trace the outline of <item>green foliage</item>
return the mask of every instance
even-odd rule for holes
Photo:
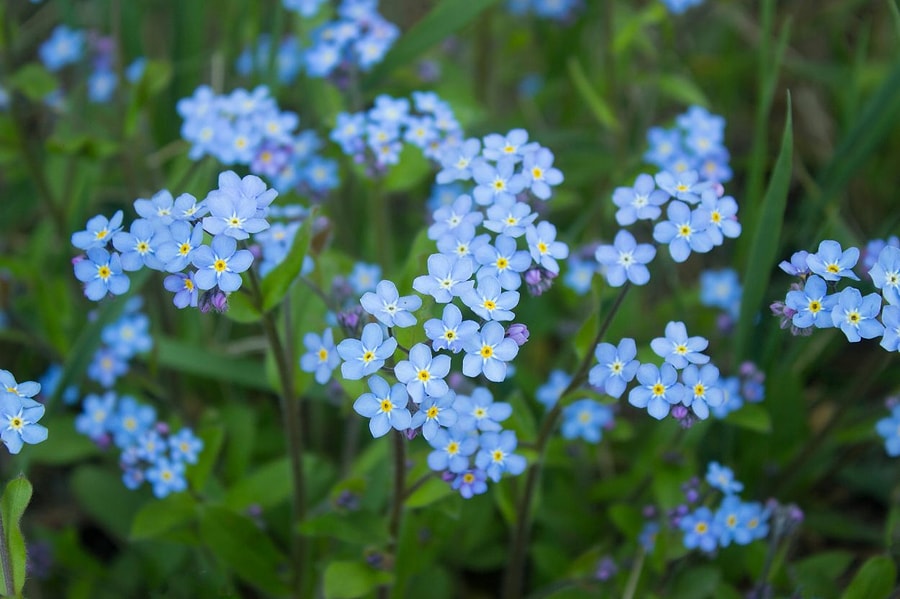
[[[0,516],[2,520],[4,536],[0,541],[3,545],[2,551],[8,560],[10,577],[7,579],[6,563],[0,571],[0,587],[4,595],[13,595],[20,597],[25,583],[26,571],[26,549],[21,527],[21,520],[33,494],[32,484],[23,476],[19,476],[8,483],[0,500]]]
[[[324,594],[327,599],[352,599],[365,596],[377,587],[391,582],[392,578],[389,573],[375,570],[364,562],[342,561],[334,561],[327,565],[324,574]]]
[[[896,567],[893,560],[887,556],[875,556],[865,562],[855,575],[849,586],[842,596],[842,599],[880,599],[889,597],[894,589],[896,574]]]

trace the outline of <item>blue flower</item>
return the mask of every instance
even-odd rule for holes
[[[691,407],[695,415],[702,420],[708,419],[710,407],[716,408],[724,403],[724,393],[717,385],[719,378],[719,371],[713,364],[706,364],[699,368],[695,364],[690,364],[682,371],[682,382],[685,388],[682,402],[686,407]]]
[[[551,372],[547,382],[536,389],[535,398],[543,404],[548,409],[552,408],[559,399],[562,393],[568,386],[571,382],[572,377],[565,372],[557,369]]]
[[[487,160],[498,161],[505,158],[513,158],[517,163],[522,156],[526,153],[537,149],[537,144],[528,144],[528,134],[526,130],[522,129],[513,129],[504,136],[500,134],[490,134],[484,137],[484,149],[482,154]]]
[[[506,290],[517,290],[521,284],[521,273],[528,269],[531,264],[531,256],[525,250],[517,250],[516,240],[506,235],[498,235],[493,245],[486,245],[479,247],[475,254],[476,261],[483,266],[477,271],[477,277],[480,282],[486,277],[496,278],[499,282],[501,287]]]
[[[141,433],[133,447],[135,448],[135,456],[140,459],[150,462],[154,461],[159,457],[164,457],[164,453],[166,446],[161,435],[154,429],[147,429]]]
[[[361,297],[360,302],[363,308],[388,327],[408,327],[416,324],[416,319],[411,312],[421,307],[421,298],[414,295],[405,296],[401,297],[394,283],[388,280],[382,280],[377,284],[375,292],[367,292]]]
[[[527,464],[525,458],[513,453],[517,446],[516,433],[508,429],[500,432],[486,432],[481,435],[480,442],[480,449],[476,456],[475,463],[478,468],[484,470],[488,477],[495,482],[499,482],[504,471],[514,475],[522,474]]]
[[[163,264],[166,271],[172,273],[181,271],[191,263],[192,254],[194,250],[202,245],[203,239],[203,227],[198,223],[192,227],[187,221],[179,220],[172,223],[168,229],[168,233],[159,244],[155,255]]]
[[[4,390],[0,392],[0,426],[2,430],[0,438],[11,454],[19,453],[24,443],[33,444],[39,443],[47,439],[48,431],[46,427],[36,423],[44,414],[44,406],[36,401]]]
[[[210,246],[201,246],[194,251],[192,258],[192,264],[198,269],[194,276],[194,280],[198,289],[209,290],[216,286],[224,292],[233,292],[240,288],[242,281],[239,274],[249,269],[253,259],[251,252],[245,249],[237,250],[235,238],[231,236],[219,235],[214,237]]]
[[[626,226],[632,224],[638,220],[656,220],[661,214],[661,206],[670,198],[669,194],[661,189],[657,189],[653,177],[648,174],[639,174],[633,187],[619,187],[614,190],[612,198],[614,204],[619,208],[616,214],[616,220],[620,226]]]
[[[468,499],[475,495],[482,494],[487,491],[487,486],[486,481],[487,475],[485,471],[480,469],[471,469],[459,474],[451,483],[451,487],[459,492],[462,497]]]
[[[203,218],[203,228],[212,235],[217,236],[224,235],[239,240],[248,239],[251,234],[260,232],[268,228],[270,224],[263,218],[257,217],[257,204],[255,199],[224,192],[211,192],[206,200],[210,215]]]
[[[146,470],[146,479],[151,484],[154,495],[158,498],[163,498],[174,492],[180,492],[186,490],[187,486],[187,482],[185,476],[185,465],[181,462],[170,460],[164,457],[160,457]]]
[[[118,378],[123,375],[128,371],[128,364],[122,357],[110,349],[101,347],[95,353],[87,371],[88,378],[97,382],[105,388],[109,388],[113,386]]]
[[[133,397],[123,396],[118,403],[116,412],[110,423],[108,430],[112,433],[114,443],[122,449],[135,443],[142,433],[150,428],[156,422],[156,412],[152,406],[139,404]]]
[[[716,549],[721,533],[720,525],[716,522],[712,513],[706,506],[698,508],[693,512],[683,517],[679,523],[679,527],[684,533],[683,543],[686,548],[691,549],[698,548],[705,552],[711,552]]]
[[[852,271],[858,260],[859,256],[859,248],[851,247],[844,251],[836,240],[824,240],[820,244],[817,253],[808,255],[807,262],[809,269],[814,273],[820,275],[825,281],[837,281],[843,277],[859,280],[858,276]]]
[[[174,200],[171,194],[168,190],[161,190],[155,194],[149,199],[138,199],[133,202],[134,207],[136,211],[141,218],[149,220],[155,224],[170,225],[175,218]]]
[[[356,262],[348,278],[348,282],[355,293],[360,295],[368,291],[374,290],[377,284],[381,279],[381,267],[376,264],[371,264],[360,262]]]
[[[462,231],[458,234],[448,233],[441,237],[436,243],[438,251],[442,254],[462,260],[466,260],[470,262],[474,270],[477,265],[473,253],[483,246],[489,244],[490,240],[490,236],[486,234],[476,235],[469,235]]]
[[[448,429],[440,427],[428,441],[434,449],[428,456],[427,461],[429,468],[435,471],[443,471],[448,470],[453,473],[461,473],[467,470],[469,466],[469,458],[478,448],[478,436],[457,427]]]
[[[409,350],[409,359],[398,362],[393,370],[399,382],[405,385],[410,396],[415,403],[421,403],[426,394],[435,397],[443,397],[448,393],[449,387],[443,379],[449,372],[451,364],[450,357],[445,355],[432,356],[431,350],[424,344],[418,343]]]
[[[506,378],[507,370],[507,362],[513,359],[517,355],[519,347],[514,340],[505,337],[504,327],[499,322],[491,321],[484,324],[480,334],[471,336],[464,344],[464,348],[467,353],[463,361],[463,374],[469,377],[475,377],[483,373],[488,380],[495,382],[501,382]]]
[[[174,200],[173,211],[174,218],[178,220],[193,221],[199,219],[207,213],[208,209],[205,201],[198,202],[195,197],[190,194],[185,193],[180,195]]]
[[[447,304],[443,311],[441,319],[430,319],[424,323],[424,329],[428,338],[432,340],[434,350],[447,349],[454,353],[461,351],[464,343],[468,338],[478,332],[478,324],[470,320],[463,321],[461,311],[453,304]]]
[[[526,233],[526,227],[532,223],[538,216],[527,203],[512,199],[506,198],[495,202],[487,209],[487,219],[484,223],[484,227],[488,230],[514,238],[520,237]]]
[[[894,305],[885,305],[882,310],[882,322],[884,326],[884,333],[880,345],[888,351],[898,351],[900,348],[900,306]]]
[[[900,456],[900,405],[897,405],[892,408],[890,416],[878,420],[876,424],[876,430],[879,435],[884,438],[885,448],[888,455],[892,457]]]
[[[657,166],[662,167],[672,161],[673,158],[679,156],[683,153],[681,137],[681,133],[676,129],[664,129],[660,127],[651,127],[647,132],[647,138],[651,148],[644,155],[644,160]]]
[[[449,147],[442,151],[440,158],[442,170],[436,174],[436,183],[443,184],[458,180],[466,181],[472,179],[472,161],[481,153],[481,142],[476,138],[471,138],[458,145]]]
[[[792,318],[792,324],[799,328],[806,328],[814,325],[818,328],[831,328],[834,324],[832,317],[832,312],[837,302],[838,295],[827,295],[827,285],[823,279],[817,275],[811,275],[807,279],[802,290],[788,291],[785,302],[786,306],[796,312]]]
[[[676,368],[683,369],[688,363],[703,364],[709,362],[709,357],[701,353],[708,345],[709,341],[700,336],[688,337],[685,324],[681,322],[670,321],[665,327],[665,337],[654,338],[651,342],[651,347],[655,353]]]
[[[660,368],[653,364],[642,364],[637,371],[637,379],[640,384],[632,389],[629,394],[628,400],[631,405],[640,408],[647,408],[649,414],[658,420],[663,419],[669,412],[671,406],[679,403],[683,399],[684,391],[683,385],[677,382],[677,372],[671,364],[664,363]]]
[[[699,194],[708,186],[706,184],[698,183],[699,177],[698,173],[692,169],[681,173],[675,174],[665,171],[658,173],[654,179],[659,188],[663,190],[670,195],[678,199],[691,204],[697,204],[700,200]]]
[[[706,481],[712,487],[719,490],[728,495],[739,493],[744,489],[743,484],[735,480],[733,471],[729,468],[721,465],[718,462],[714,461],[709,463],[706,475]]]
[[[692,251],[703,253],[710,251],[713,246],[713,242],[706,230],[710,223],[710,214],[705,208],[701,207],[692,211],[685,203],[678,201],[671,201],[667,209],[668,220],[655,224],[653,236],[658,243],[669,244],[670,255],[677,262],[684,262],[689,256]]]
[[[876,318],[881,308],[882,298],[876,292],[863,297],[857,288],[847,287],[837,297],[837,302],[834,306],[831,313],[833,324],[844,332],[850,342],[858,342],[861,338],[870,339],[882,336],[884,332],[884,327]]]
[[[900,305],[900,249],[887,245],[879,252],[877,261],[868,272],[876,288],[880,289],[884,298],[892,305]]]
[[[597,270],[597,263],[595,259],[583,260],[573,257],[568,260],[568,268],[563,278],[563,283],[569,288],[579,295],[584,295],[589,291],[593,277]]]
[[[810,273],[807,260],[808,260],[809,253],[805,250],[801,250],[792,254],[790,261],[783,261],[778,265],[783,271],[790,275],[803,277]]]
[[[489,390],[483,387],[477,387],[472,391],[470,396],[457,395],[454,407],[459,417],[456,427],[466,430],[495,431],[501,430],[500,422],[507,419],[512,413],[512,408],[510,404],[505,402],[493,402],[493,397]]]
[[[136,219],[132,224],[129,232],[118,232],[113,237],[113,246],[122,253],[121,258],[122,268],[126,271],[136,271],[144,266],[156,270],[163,270],[163,263],[156,255],[157,247],[164,238],[166,234],[158,235],[156,226],[147,219]]]
[[[101,333],[101,339],[112,351],[124,359],[129,359],[138,353],[149,351],[153,345],[153,340],[149,330],[149,318],[144,314],[138,313],[124,315],[118,322],[104,327]]]
[[[447,428],[451,427],[457,422],[458,416],[453,407],[456,397],[454,391],[449,391],[441,397],[431,396],[425,397],[422,401],[418,411],[412,415],[410,428],[417,428],[421,426],[422,433],[426,440],[431,440],[442,427]]]
[[[736,270],[729,268],[715,270],[704,270],[700,275],[700,301],[702,305],[719,308],[726,311],[734,317],[738,316],[742,293],[742,289]]]
[[[556,229],[551,223],[544,221],[535,226],[527,226],[525,233],[531,256],[535,263],[553,274],[559,274],[559,266],[556,260],[562,260],[568,257],[570,248],[564,243],[556,240]]]
[[[85,37],[84,32],[71,29],[64,25],[58,25],[52,32],[50,38],[41,45],[38,52],[40,58],[45,67],[51,71],[57,71],[66,65],[74,63],[81,59]]]
[[[103,440],[110,431],[110,424],[114,416],[117,398],[114,392],[110,391],[100,396],[93,394],[87,395],[84,399],[82,406],[82,413],[75,417],[75,427],[76,431],[87,436],[92,440],[96,442]]]
[[[38,394],[41,390],[41,385],[33,381],[25,381],[18,383],[12,373],[6,370],[0,369],[0,391],[4,391],[8,393],[13,393],[24,398],[31,398]]]
[[[378,376],[371,376],[367,382],[372,392],[363,394],[355,401],[353,407],[356,412],[362,416],[370,419],[369,425],[370,431],[375,439],[386,434],[392,427],[400,432],[410,428],[411,416],[407,408],[408,398],[406,389],[403,385],[398,383],[391,386],[382,378]]]
[[[722,245],[724,237],[736,238],[740,235],[742,228],[736,217],[738,209],[737,203],[732,196],[719,197],[715,190],[704,190],[701,196],[701,206],[708,211],[710,218],[710,225],[706,230],[714,245]]]
[[[495,277],[486,276],[478,280],[478,287],[465,293],[461,297],[462,301],[479,316],[487,320],[500,321],[508,321],[514,319],[514,314],[511,310],[519,303],[519,293],[515,291],[501,291],[501,285]]]
[[[419,293],[431,295],[439,303],[449,303],[453,297],[457,297],[472,290],[475,282],[470,280],[473,273],[471,261],[452,257],[442,254],[432,254],[427,258],[428,274],[416,277],[413,283],[413,289]]]
[[[352,338],[342,340],[336,348],[339,355],[344,361],[341,365],[341,371],[344,378],[350,380],[360,379],[375,372],[384,365],[384,361],[392,356],[397,346],[397,341],[392,337],[384,338],[381,326],[375,323],[369,323],[363,329],[360,341]]]
[[[105,103],[110,101],[118,85],[118,77],[115,72],[108,68],[103,67],[96,70],[87,79],[88,97],[91,102],[98,103]]]
[[[482,159],[472,164],[472,172],[477,185],[472,194],[476,202],[480,205],[489,205],[504,198],[514,199],[516,194],[522,191],[527,183],[523,175],[514,173],[516,161],[510,157],[506,157],[499,160],[495,168]]]
[[[166,277],[163,283],[166,290],[174,293],[173,302],[177,308],[182,309],[188,306],[194,307],[198,307],[199,294],[198,289],[194,281],[194,272],[187,273],[177,273]]]
[[[428,239],[437,240],[446,233],[459,231],[469,235],[474,235],[475,227],[481,223],[484,217],[480,211],[472,211],[472,198],[468,195],[460,195],[449,205],[439,207],[433,214],[434,223],[428,229]]]
[[[204,444],[202,440],[196,436],[190,428],[182,428],[179,432],[169,437],[168,442],[172,459],[176,461],[180,461],[189,464],[195,464],[198,460],[199,452],[202,451]]]
[[[649,271],[645,265],[652,261],[656,253],[656,248],[649,244],[637,244],[635,238],[626,230],[622,229],[617,234],[614,240],[614,245],[602,245],[598,247],[595,253],[596,260],[605,267],[604,273],[610,286],[621,287],[627,280],[636,285],[644,285],[649,281],[650,277]]]
[[[739,545],[746,545],[754,540],[765,537],[768,532],[768,514],[759,503],[750,503],[741,501],[735,494],[725,497],[715,514],[715,520],[720,529],[719,545],[726,548],[732,541]]]
[[[561,426],[562,436],[567,439],[581,438],[590,443],[597,443],[601,440],[603,428],[607,426],[612,422],[613,416],[612,410],[608,407],[590,399],[582,399],[565,407],[563,411],[563,422]]]
[[[116,233],[121,229],[123,214],[121,210],[115,212],[112,218],[108,220],[105,216],[99,215],[91,218],[87,223],[85,230],[74,233],[71,237],[71,241],[72,245],[81,250],[88,250],[92,248],[105,248],[112,237]]]
[[[625,390],[628,382],[632,380],[636,374],[640,364],[636,358],[636,344],[632,338],[623,338],[616,347],[609,343],[600,343],[595,350],[595,356],[598,362],[589,372],[589,383],[593,386],[600,388],[607,394],[615,398],[619,398]]]
[[[307,352],[300,359],[300,369],[306,372],[314,372],[316,383],[325,384],[331,377],[333,371],[341,361],[335,346],[331,329],[327,327],[321,336],[314,333],[307,333],[304,337],[304,342]]]
[[[548,148],[540,148],[524,154],[522,163],[523,171],[526,181],[526,185],[530,185],[531,192],[540,200],[548,200],[552,194],[551,187],[562,183],[563,175],[559,170],[553,167],[554,156]]]

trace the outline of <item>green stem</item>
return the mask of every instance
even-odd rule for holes
[[[509,559],[504,578],[504,599],[515,599],[522,596],[522,589],[525,572],[525,556],[530,541],[531,511],[547,443],[557,424],[563,408],[563,399],[573,391],[577,389],[587,380],[587,376],[594,359],[594,350],[604,337],[614,317],[631,287],[630,283],[626,282],[614,302],[569,384],[561,394],[559,399],[545,418],[539,431],[535,445],[535,449],[538,455],[536,459],[529,467],[526,473],[525,486],[517,507],[517,525],[510,542]]]
[[[262,307],[262,296],[259,279],[255,271],[250,268],[249,277],[258,309],[263,313],[262,325],[275,359],[281,388],[280,401],[284,433],[288,443],[288,454],[291,468],[292,488],[292,515],[290,528],[292,569],[291,578],[296,598],[303,596],[305,578],[304,573],[306,562],[305,549],[305,541],[298,528],[305,516],[305,488],[303,462],[303,451],[304,444],[300,413],[300,403],[294,392],[294,373],[293,362],[278,333],[276,320],[272,312],[263,312]],[[282,309],[289,310],[290,306],[285,304]]]
[[[389,519],[389,539],[388,552],[390,556],[390,563],[397,564],[396,554],[399,543],[399,535],[403,512],[403,507],[406,497],[406,450],[405,446],[406,440],[403,433],[399,431],[392,431],[392,436],[394,448],[394,485],[392,502]],[[384,585],[379,588],[378,595],[380,599],[386,599],[391,596],[392,586]]]
[[[15,595],[12,567],[10,559],[8,543],[2,516],[0,512],[0,564],[2,564],[2,568],[5,584],[5,595],[10,596]]]
[[[645,558],[645,551],[641,548],[632,567],[625,589],[622,596],[622,599],[632,599],[636,591]]]

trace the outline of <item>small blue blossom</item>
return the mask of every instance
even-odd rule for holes
[[[484,227],[492,232],[499,233],[515,239],[526,233],[526,227],[532,223],[538,216],[527,203],[509,198],[495,201],[487,210],[487,219],[484,223]]]
[[[506,235],[498,235],[493,245],[483,245],[475,253],[475,260],[482,266],[477,272],[477,277],[479,281],[487,277],[496,278],[499,282],[501,287],[506,290],[517,290],[521,285],[521,274],[531,266],[531,256],[525,250],[517,250],[516,240]]]
[[[699,368],[694,364],[689,364],[682,372],[682,380],[685,390],[682,401],[683,405],[690,408],[699,419],[704,420],[709,417],[710,407],[719,407],[724,401],[724,393],[718,386],[719,376],[719,371],[713,364],[706,364]]]
[[[224,292],[233,292],[240,288],[242,282],[240,274],[250,268],[253,258],[251,252],[245,249],[237,250],[237,244],[233,236],[219,235],[214,237],[210,246],[201,246],[194,251],[192,258],[192,264],[198,269],[194,276],[194,280],[198,289],[209,290],[216,286]]]
[[[559,399],[562,393],[568,386],[571,382],[572,377],[564,371],[556,369],[551,372],[547,382],[536,389],[535,398],[539,401],[548,409],[552,408]]]
[[[616,220],[620,226],[630,225],[639,220],[656,220],[661,214],[661,207],[670,197],[668,193],[661,189],[656,189],[656,185],[652,176],[648,174],[639,174],[633,187],[619,187],[614,190],[612,198],[613,202],[618,208],[616,215]]]
[[[155,224],[159,224],[168,226],[172,223],[175,217],[174,199],[168,190],[161,190],[155,194],[149,199],[138,199],[133,202],[134,207],[139,217],[150,221]]]
[[[880,289],[884,298],[892,305],[900,305],[900,249],[894,246],[886,245],[878,255],[877,262],[869,269],[869,274],[876,288]]]
[[[109,430],[117,447],[123,449],[128,446],[135,444],[142,433],[150,428],[156,421],[156,412],[152,406],[139,404],[133,397],[123,396],[118,403],[116,412],[109,424]]]
[[[885,305],[882,310],[882,322],[884,326],[884,333],[880,345],[888,351],[896,351],[900,350],[900,306],[894,305]]]
[[[146,479],[151,484],[154,495],[158,498],[163,498],[172,493],[180,492],[186,490],[187,486],[187,482],[185,476],[185,465],[181,462],[170,460],[164,457],[160,457],[146,470]]]
[[[790,275],[804,277],[810,273],[809,267],[807,262],[809,254],[806,250],[801,250],[794,253],[789,261],[783,261],[778,265],[783,271]]]
[[[753,502],[743,502],[735,494],[725,497],[715,514],[715,520],[720,528],[719,546],[726,547],[732,542],[739,545],[746,545],[755,540],[763,538],[768,534],[768,512],[764,511],[759,503]]]
[[[357,380],[374,373],[384,365],[384,361],[392,356],[397,346],[397,341],[392,336],[385,339],[381,326],[375,323],[369,323],[363,328],[361,339],[346,338],[337,345],[337,352],[344,361],[341,365],[341,371],[344,378],[351,380]]]
[[[111,349],[100,347],[95,353],[86,373],[89,379],[96,381],[105,388],[109,388],[113,386],[118,378],[125,374],[128,370],[128,365],[124,358],[123,358]]]
[[[137,271],[144,266],[156,270],[163,270],[163,263],[156,255],[159,243],[164,239],[164,235],[158,235],[156,226],[147,219],[138,219],[132,222],[129,232],[118,232],[113,237],[113,245],[121,254],[121,264],[124,271]]]
[[[512,199],[525,188],[526,180],[523,175],[514,173],[516,161],[510,157],[504,157],[497,162],[496,166],[492,166],[487,162],[483,160],[476,161],[472,166],[472,172],[477,185],[472,194],[477,204],[486,206],[504,198]]]
[[[838,295],[827,295],[827,285],[823,279],[817,275],[812,275],[807,278],[803,289],[789,291],[786,297],[785,305],[796,312],[792,318],[792,324],[799,328],[806,328],[814,325],[818,328],[830,328],[834,326],[832,315],[833,309],[837,303]]]
[[[43,415],[45,410],[44,406],[38,402],[27,397],[21,397],[15,393],[3,390],[0,394],[0,438],[11,454],[16,454],[20,452],[23,444],[34,444],[42,442],[48,438],[48,431],[46,427],[37,423]]]
[[[118,322],[107,326],[101,331],[101,339],[114,353],[127,360],[137,354],[149,351],[153,345],[153,339],[149,330],[150,320],[145,314],[139,313],[125,314]]]
[[[162,262],[164,270],[170,273],[180,272],[190,264],[193,251],[201,246],[203,241],[203,227],[198,223],[192,226],[187,221],[179,220],[171,223],[168,228],[168,234],[164,235],[156,250],[156,257]]]
[[[398,380],[405,385],[412,400],[416,403],[421,403],[426,395],[434,397],[444,397],[449,392],[449,387],[443,379],[449,374],[451,363],[450,357],[442,354],[433,356],[431,351],[425,344],[419,343],[410,348],[409,359],[398,362],[393,371]]]
[[[729,468],[721,465],[718,462],[714,461],[709,463],[706,475],[706,481],[712,487],[719,490],[725,494],[730,495],[741,492],[744,487],[742,483],[735,480],[733,471]]]
[[[335,346],[331,329],[327,327],[321,336],[314,333],[307,333],[304,337],[304,342],[307,352],[300,359],[300,368],[305,372],[315,373],[315,379],[318,384],[325,384],[330,379],[333,371],[341,362]]]
[[[82,412],[75,419],[75,428],[77,432],[87,436],[93,441],[98,442],[104,439],[110,431],[110,424],[115,414],[117,399],[115,392],[109,391],[100,396],[91,393],[85,397],[82,406]]]
[[[526,182],[534,196],[541,200],[548,200],[552,194],[552,187],[561,184],[564,178],[559,169],[553,167],[554,156],[548,148],[541,148],[524,154],[522,165]]]
[[[436,183],[444,184],[459,180],[466,181],[472,179],[472,170],[473,160],[481,153],[481,141],[476,138],[471,138],[458,145],[445,148],[441,153],[440,162],[442,169],[436,176]]]
[[[13,374],[7,370],[0,369],[0,391],[4,391],[8,393],[13,393],[24,398],[32,398],[41,391],[41,386],[39,383],[32,381],[17,382]]]
[[[481,469],[471,469],[459,474],[451,483],[451,487],[459,492],[462,497],[468,499],[475,495],[482,494],[487,491],[487,486],[486,481],[487,475],[485,471]]]
[[[470,195],[460,195],[449,205],[439,207],[434,213],[434,223],[428,229],[428,239],[436,240],[448,232],[456,232],[457,229],[464,234],[474,235],[475,229],[482,221],[484,216],[481,212],[472,210],[472,199]]]
[[[434,450],[428,455],[427,462],[430,469],[436,471],[443,471],[448,470],[453,473],[463,473],[469,468],[469,458],[478,450],[478,436],[460,427],[439,428],[428,441]]]
[[[511,361],[517,355],[519,347],[514,340],[505,337],[504,326],[494,320],[484,324],[480,333],[469,338],[464,344],[464,348],[467,353],[463,361],[463,374],[469,377],[475,377],[482,373],[489,380],[493,382],[502,382],[507,377],[507,362]]]
[[[166,290],[174,293],[173,302],[177,308],[182,309],[188,306],[197,307],[199,299],[199,292],[194,279],[194,272],[178,273],[166,277],[163,283]]]
[[[81,250],[89,250],[92,248],[105,248],[112,237],[116,233],[121,229],[123,217],[123,212],[120,210],[115,212],[110,220],[101,215],[94,216],[87,222],[86,229],[72,234],[71,239],[72,245]]]
[[[392,281],[382,280],[377,284],[375,292],[367,292],[360,298],[360,303],[365,310],[377,318],[380,322],[389,327],[408,327],[417,323],[416,319],[411,312],[420,308],[422,303],[421,298],[415,295],[400,296],[396,286]]]
[[[427,259],[428,275],[417,276],[413,283],[413,289],[422,294],[430,295],[439,303],[449,303],[453,297],[458,297],[471,291],[475,282],[471,280],[473,269],[471,261],[448,256],[444,254],[432,254]]]
[[[714,551],[718,545],[718,540],[721,535],[721,529],[709,508],[702,506],[682,518],[679,523],[679,527],[684,533],[683,543],[686,548],[691,549],[697,548],[708,553]]]
[[[687,260],[691,252],[705,253],[710,251],[713,246],[713,242],[706,230],[710,223],[710,214],[705,208],[701,207],[692,211],[686,204],[680,201],[671,201],[667,209],[668,220],[657,223],[654,228],[653,237],[658,243],[669,244],[670,254],[674,261],[681,263]]]
[[[561,427],[562,436],[567,439],[581,438],[590,443],[598,443],[601,439],[603,429],[613,422],[613,412],[609,407],[590,399],[582,399],[565,407],[562,414],[563,420]]]
[[[817,274],[827,281],[837,281],[843,277],[859,280],[858,276],[852,270],[859,258],[859,248],[851,247],[843,251],[838,241],[824,240],[820,244],[817,253],[808,255],[807,260],[808,267],[813,273]]]
[[[601,389],[608,395],[618,399],[624,392],[628,383],[634,378],[640,365],[636,357],[636,344],[632,338],[623,338],[616,347],[609,343],[600,343],[595,350],[595,356],[598,362],[589,372],[589,384]]]
[[[683,369],[688,363],[703,364],[709,362],[709,357],[701,353],[708,345],[708,340],[700,336],[688,337],[685,324],[681,322],[670,321],[665,327],[665,337],[654,338],[651,342],[651,347],[655,353],[676,368]]]
[[[250,234],[258,233],[268,228],[269,224],[266,219],[257,216],[257,201],[253,198],[222,192],[217,193],[211,192],[207,198],[207,205],[210,214],[202,219],[203,229],[212,235],[217,236],[224,235],[239,240],[249,239]]]
[[[742,289],[736,270],[729,268],[715,270],[704,270],[700,275],[700,301],[702,305],[719,308],[726,311],[734,317],[738,316],[742,293]]]
[[[645,552],[652,552],[655,547],[656,539],[660,529],[659,523],[650,521],[645,523],[639,535],[638,540]]]
[[[147,429],[140,434],[134,446],[135,448],[136,457],[144,461],[153,462],[158,458],[164,456],[166,445],[161,435],[154,429]]]
[[[853,287],[846,287],[837,296],[837,302],[834,306],[831,313],[833,324],[844,332],[850,342],[858,342],[861,338],[870,339],[882,336],[884,332],[884,327],[877,319],[882,303],[882,298],[876,292],[863,297],[860,291]]]
[[[738,209],[737,203],[732,196],[719,197],[715,191],[710,189],[702,192],[701,197],[701,206],[709,213],[710,225],[706,230],[714,245],[722,245],[724,238],[736,238],[740,235],[742,228],[736,217]]]
[[[659,188],[663,190],[671,196],[679,200],[692,204],[697,204],[700,200],[700,194],[708,186],[699,182],[699,176],[697,172],[693,170],[689,170],[684,172],[675,174],[665,171],[658,173],[654,179]]]
[[[594,275],[597,271],[597,264],[596,259],[584,260],[573,257],[568,260],[568,267],[567,271],[563,277],[563,283],[577,294],[582,295],[586,294],[590,289],[592,280]]]
[[[479,279],[477,288],[465,293],[461,297],[464,304],[470,308],[479,316],[487,320],[500,321],[508,321],[513,319],[515,315],[511,310],[518,304],[520,295],[517,291],[502,291],[500,282],[494,277],[487,276]]]
[[[378,376],[371,376],[367,382],[372,392],[361,395],[354,403],[353,407],[356,412],[362,416],[370,419],[369,425],[370,431],[374,438],[384,436],[392,427],[400,432],[410,428],[411,416],[407,408],[408,396],[405,386],[398,383],[391,386],[382,378]]]
[[[199,454],[202,450],[204,445],[203,440],[196,436],[190,428],[183,428],[177,433],[172,435],[168,438],[168,442],[171,458],[175,461],[180,461],[189,464],[196,464],[198,460]]]
[[[900,403],[892,408],[890,416],[878,420],[876,424],[876,430],[879,435],[884,438],[885,448],[886,453],[892,457],[900,456]]]
[[[85,32],[71,29],[64,25],[58,25],[52,32],[50,38],[41,45],[38,51],[39,57],[46,68],[51,71],[57,71],[67,65],[72,64],[81,59],[85,40]]]
[[[441,428],[448,428],[456,424],[458,417],[457,413],[453,407],[456,397],[454,391],[449,391],[444,395],[439,397],[435,396],[428,396],[423,399],[417,412],[412,416],[410,428],[416,428],[420,427],[424,438],[430,442]]]
[[[640,384],[632,389],[629,393],[628,401],[632,405],[639,408],[646,408],[651,416],[661,421],[670,411],[670,407],[682,401],[684,393],[684,388],[682,384],[677,382],[677,372],[671,364],[665,363],[660,368],[653,364],[642,364],[637,371],[637,379]]]
[[[356,262],[348,278],[349,283],[356,294],[361,295],[366,292],[375,290],[376,285],[381,279],[381,267],[376,264],[371,264],[360,262]]]
[[[556,240],[557,230],[551,223],[544,221],[535,226],[528,226],[525,231],[526,239],[532,258],[536,264],[554,274],[559,274],[559,265],[557,261],[567,258],[569,254],[569,247],[564,243]]]
[[[479,327],[476,322],[469,320],[463,321],[461,311],[453,304],[447,304],[443,311],[441,319],[430,319],[424,323],[424,329],[427,337],[432,340],[432,345],[435,350],[444,349],[457,353],[463,349],[464,342],[470,337],[478,332]]]
[[[469,396],[463,395],[457,395],[454,407],[459,417],[457,426],[463,430],[498,431],[502,428],[499,423],[507,419],[512,413],[512,406],[505,402],[494,402],[493,397],[489,390],[483,387],[476,387]]]
[[[515,431],[505,430],[500,432],[484,432],[480,438],[480,449],[476,456],[475,463],[478,468],[484,470],[488,477],[495,482],[499,481],[505,471],[513,475],[522,474],[527,464],[524,457],[513,453],[517,446]]]
[[[650,280],[650,273],[645,265],[652,261],[656,254],[656,248],[649,244],[638,244],[632,234],[622,228],[616,235],[613,245],[600,245],[595,252],[595,257],[599,264],[605,267],[603,271],[610,286],[615,287],[621,287],[627,280],[636,285],[644,285]]]

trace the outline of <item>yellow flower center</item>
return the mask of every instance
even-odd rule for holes
[[[548,245],[542,241],[537,242],[537,250],[538,248],[540,254],[546,254],[548,251]]]
[[[541,168],[539,167],[533,167],[532,170],[532,177],[536,180],[540,180],[543,176],[543,172]]]
[[[108,230],[105,228],[96,232],[95,233],[95,240],[103,240],[108,234]]]
[[[817,314],[822,308],[822,304],[817,300],[813,300],[809,302],[809,311],[814,314]]]
[[[492,311],[496,309],[496,304],[494,301],[490,300],[484,300],[483,305],[484,308],[489,311]]]
[[[665,394],[665,386],[660,383],[655,383],[651,390],[652,394],[657,397],[661,396]]]
[[[480,350],[480,354],[482,358],[487,359],[491,358],[493,354],[493,350],[492,346],[484,344]]]
[[[459,451],[459,446],[458,442],[454,441],[450,441],[444,450],[450,455],[456,455]]]
[[[185,279],[184,284],[184,289],[189,291],[191,293],[194,289],[194,282],[189,279]]]
[[[390,413],[393,408],[393,404],[389,398],[385,398],[381,400],[380,405],[381,411],[385,413]]]
[[[509,262],[506,258],[502,257],[499,257],[496,261],[496,265],[497,269],[501,271],[507,269],[509,266]]]
[[[431,379],[430,371],[423,369],[417,371],[417,379],[422,382],[427,382]]]
[[[705,394],[705,387],[702,383],[698,383],[693,387],[695,397],[703,397]]]
[[[191,250],[192,249],[190,244],[186,242],[182,243],[179,247],[179,252],[182,256],[186,256]]]
[[[97,275],[100,279],[104,280],[108,279],[111,275],[111,269],[106,265],[102,265],[98,267]]]
[[[439,410],[437,406],[432,405],[426,412],[426,415],[428,419],[435,419],[439,414]]]
[[[322,348],[318,350],[318,357],[320,362],[325,362],[328,358],[329,353],[327,349],[323,348]]]
[[[695,532],[699,534],[705,534],[708,530],[708,525],[704,522],[698,522],[695,526]]]
[[[218,273],[224,272],[227,268],[227,262],[222,259],[217,259],[213,265],[214,270]]]
[[[373,360],[375,356],[374,352],[370,351],[367,351],[363,353],[362,359],[364,363],[368,363]]]

